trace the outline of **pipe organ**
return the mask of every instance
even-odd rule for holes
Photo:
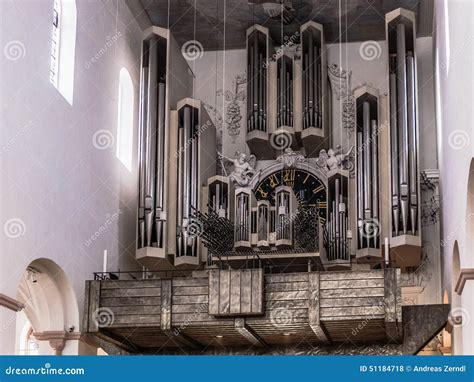
[[[278,186],[275,191],[276,231],[276,247],[285,247],[293,245],[293,222],[298,204],[294,193],[291,187],[285,186]]]
[[[390,152],[391,162],[390,197],[392,210],[391,215],[391,242],[392,252],[396,252],[401,267],[415,266],[420,262],[421,246],[419,207],[420,194],[418,173],[419,169],[418,160],[418,138],[416,52],[415,42],[416,34],[415,17],[414,13],[400,8],[391,12],[386,15],[386,34],[388,49],[389,100],[390,112]]]
[[[246,140],[251,152],[259,159],[271,159],[278,153],[289,147],[296,150],[302,149],[307,157],[316,157],[325,144],[327,136],[328,113],[327,100],[327,69],[323,25],[311,21],[301,26],[298,34],[302,49],[301,57],[295,57],[287,46],[281,46],[272,57],[272,43],[267,29],[256,24],[247,30],[247,123]]]
[[[251,248],[252,244],[252,239],[251,230],[255,216],[252,216],[252,209],[257,204],[252,190],[248,188],[238,188],[235,192],[235,212],[234,216],[235,226],[235,230],[234,247],[237,249],[244,249]]]

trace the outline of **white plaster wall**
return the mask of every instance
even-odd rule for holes
[[[102,271],[102,250],[108,249],[109,270],[129,270],[136,266],[134,259],[134,247],[137,181],[136,172],[137,120],[141,31],[124,2],[116,0],[77,1],[77,26],[73,107],[66,101],[49,82],[51,34],[52,0],[30,1],[6,1],[0,1],[0,80],[1,84],[0,103],[0,170],[0,221],[1,225],[0,292],[15,298],[20,278],[26,267],[36,258],[45,257],[57,263],[69,277],[76,295],[82,316],[84,281],[92,278],[93,271]],[[134,85],[135,95],[133,147],[133,171],[129,172],[116,157],[116,148],[113,144],[101,151],[93,145],[93,135],[101,129],[116,142],[118,84],[119,72],[122,67],[129,69]],[[8,324],[12,316],[1,307],[0,354],[14,354],[15,324]],[[21,235],[15,239],[6,235],[5,224],[11,218],[20,219]],[[17,41],[21,51],[19,59],[10,61],[4,53],[4,48],[10,41]],[[84,243],[101,227],[106,229],[88,246]],[[95,55],[96,62],[90,62]]]
[[[440,161],[441,183],[442,230],[443,250],[443,286],[449,289],[457,281],[451,279],[452,269],[452,259],[454,243],[458,242],[461,268],[472,268],[474,264],[472,249],[467,240],[467,214],[473,211],[467,211],[467,199],[474,196],[468,193],[469,170],[474,151],[474,141],[472,112],[474,101],[474,77],[472,59],[474,52],[474,27],[472,20],[474,13],[474,3],[467,1],[452,1],[436,0],[436,24],[435,59],[437,63],[437,113],[438,149]],[[474,354],[474,312],[472,281],[467,283],[461,300],[465,315],[469,320],[463,319],[463,354]]]

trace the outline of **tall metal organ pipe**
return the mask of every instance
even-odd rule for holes
[[[397,101],[396,56],[392,55],[390,58],[390,65],[391,69],[390,78],[390,122],[391,130],[390,134],[391,140],[391,169],[392,191],[392,213],[393,225],[395,236],[398,236],[399,230],[400,211],[399,200],[398,152],[399,152],[398,148],[397,111]]]
[[[335,187],[333,200],[331,204],[331,211],[329,215],[329,220],[326,226],[328,227],[325,237],[326,242],[325,245],[328,255],[328,261],[339,260],[349,260],[349,249],[347,233],[348,223],[348,219],[346,209],[346,203],[344,202],[340,179],[335,179]]]
[[[417,185],[417,174],[416,165],[417,161],[416,152],[416,129],[415,88],[414,58],[412,52],[408,52],[407,59],[407,82],[408,104],[408,128],[409,134],[408,138],[409,148],[409,170],[410,200],[410,220],[412,232],[415,236],[416,230],[417,212],[418,208]]]
[[[303,60],[303,129],[311,127],[322,128],[322,86],[321,61],[319,44],[311,30],[306,31],[307,38],[303,36],[303,50],[302,54]]]
[[[266,42],[260,40],[267,37],[261,32],[257,30],[250,34],[247,38],[247,93],[248,97],[247,108],[247,132],[251,132],[255,130],[266,132],[266,99],[267,95],[266,80],[266,65],[265,63],[267,59]]]

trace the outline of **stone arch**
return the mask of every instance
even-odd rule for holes
[[[24,312],[33,330],[35,337],[41,341],[48,341],[55,353],[61,353],[67,340],[78,336],[79,322],[79,312],[75,294],[67,276],[60,266],[50,259],[39,258],[29,264],[21,278],[16,298],[25,305]]]

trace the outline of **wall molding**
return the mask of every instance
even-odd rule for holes
[[[42,341],[49,341],[51,348],[55,351],[55,355],[61,355],[66,343],[66,341],[71,340],[78,340],[82,337],[80,332],[53,331],[45,331],[43,332],[34,332],[33,335],[37,340]]]
[[[15,312],[18,312],[25,308],[24,304],[17,300],[0,293],[0,306],[2,306]]]
[[[462,295],[465,284],[468,280],[474,280],[474,268],[464,268],[460,270],[460,273],[455,287],[455,291],[458,295]]]

